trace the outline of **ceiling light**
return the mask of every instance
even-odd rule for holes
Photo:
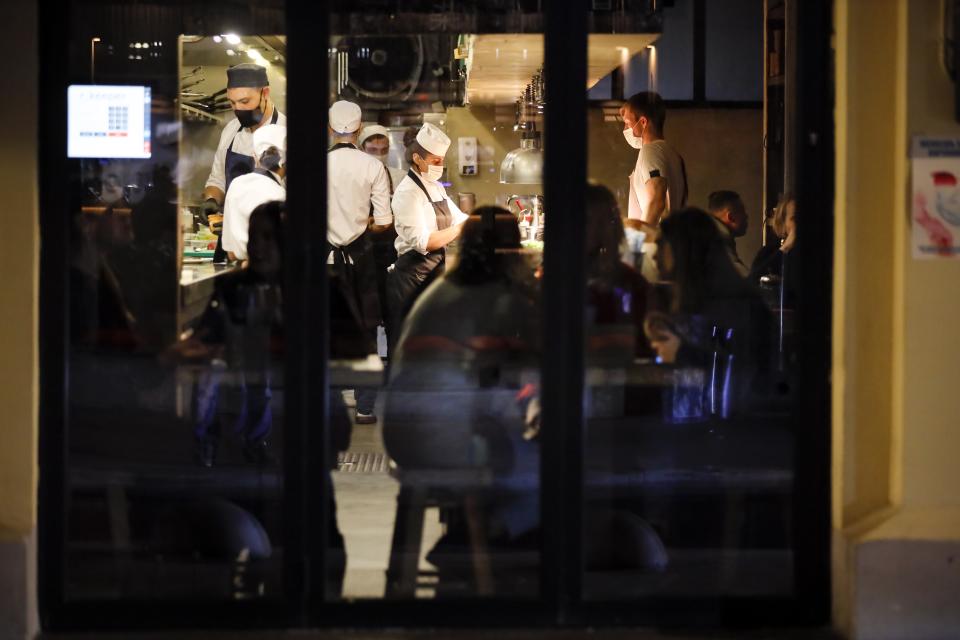
[[[219,35],[214,35],[213,37],[213,41],[218,44],[222,42],[222,37]]]
[[[234,50],[230,49],[226,49],[225,52],[228,56],[234,56],[235,54]]]
[[[227,34],[223,36],[230,45],[238,45],[241,41],[240,37],[235,34]]]

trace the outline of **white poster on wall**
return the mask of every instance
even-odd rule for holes
[[[912,236],[913,258],[918,259],[960,259],[960,138],[947,138],[917,137],[913,140],[912,159],[913,189],[912,212]]]

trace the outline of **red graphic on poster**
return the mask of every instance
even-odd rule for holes
[[[941,221],[930,215],[927,209],[927,203],[926,198],[922,193],[916,195],[915,204],[915,220],[927,233],[930,241],[937,249],[937,254],[948,257],[953,255],[952,249],[953,243],[953,235]]]

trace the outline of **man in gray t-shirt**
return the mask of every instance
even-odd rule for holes
[[[641,92],[630,97],[619,110],[624,124],[623,134],[628,144],[639,151],[636,165],[630,177],[630,193],[628,220],[638,220],[649,236],[659,225],[660,220],[672,210],[683,208],[687,200],[687,186],[686,173],[683,159],[663,138],[666,113],[663,100],[656,92]]]

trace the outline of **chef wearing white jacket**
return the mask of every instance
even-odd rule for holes
[[[328,262],[344,297],[357,321],[369,334],[371,351],[376,348],[377,328],[384,318],[373,244],[373,236],[389,229],[393,219],[390,206],[390,181],[386,168],[380,161],[359,149],[357,144],[362,115],[360,106],[352,102],[340,100],[329,108],[329,132],[334,142],[328,154],[328,231],[327,238]],[[355,388],[356,406],[356,423],[361,424],[375,423],[374,407],[377,389]]]
[[[249,222],[252,212],[259,206],[270,201],[285,201],[286,194],[285,183],[286,161],[286,126],[273,124],[260,127],[253,134],[253,148],[257,167],[251,172],[234,179],[224,201],[224,215],[222,236],[222,246],[232,260],[247,260],[247,249]]]
[[[449,197],[439,181],[444,169],[443,160],[452,140],[434,124],[425,123],[406,152],[411,169],[396,188],[392,203],[397,239],[395,243],[398,258],[387,280],[388,323],[386,328],[391,351],[399,335],[403,320],[416,299],[429,284],[445,271],[445,247],[459,236],[463,224],[468,218]]]

